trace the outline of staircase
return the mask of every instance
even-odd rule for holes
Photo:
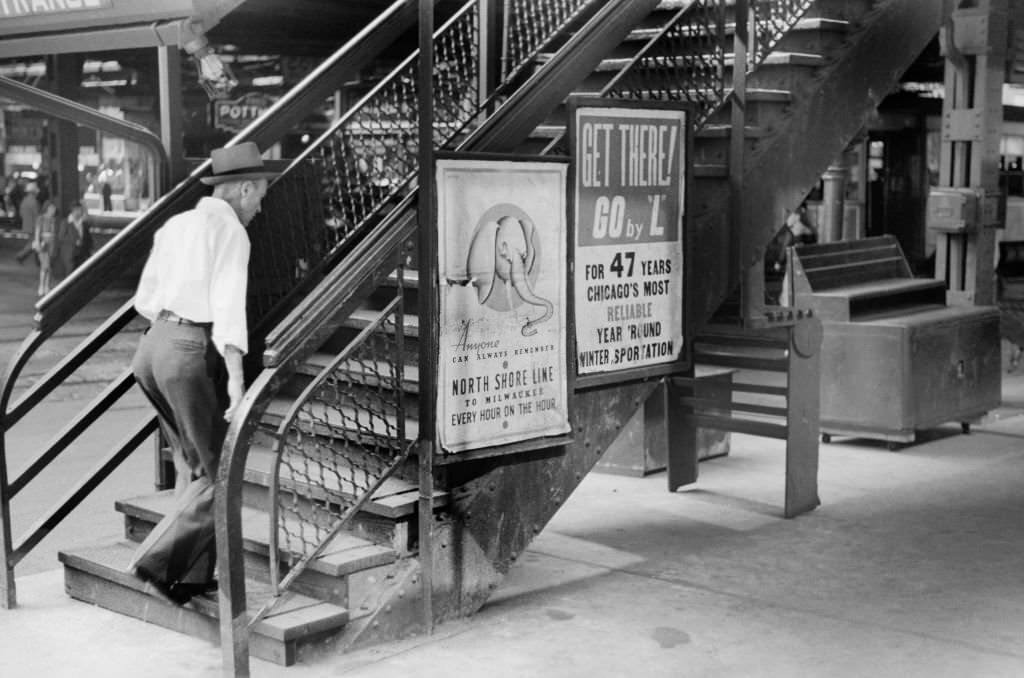
[[[408,105],[412,57],[322,138],[270,189],[262,216],[252,227],[254,280],[249,310],[263,363],[249,366],[254,378],[224,446],[217,506],[221,594],[175,608],[149,595],[122,570],[132,549],[164,513],[172,499],[168,491],[118,502],[126,527],[123,541],[62,554],[69,595],[179,630],[223,642],[227,664],[244,674],[249,654],[288,665],[310,650],[346,648],[422,632],[427,624],[471,614],[482,606],[509,568],[602,455],[637,409],[659,388],[658,380],[638,380],[575,392],[572,443],[508,457],[436,457],[427,476],[418,454],[419,340],[414,204],[415,150],[394,147],[369,182],[356,161],[387,140],[380,112]],[[736,53],[734,2],[663,0],[580,1],[541,21],[526,8],[513,18],[545,28],[539,33],[511,30],[510,35],[538,35],[503,72],[497,94],[481,106],[472,64],[457,46],[479,26],[472,2],[438,33],[438,145],[483,152],[534,151],[555,146],[564,131],[565,109],[554,104],[574,92],[691,100],[698,110],[691,223],[694,230],[691,323],[704,330],[773,235],[785,209],[796,205],[941,25],[941,11],[917,0],[817,0],[807,12],[799,2],[773,0],[782,34],[762,29]],[[739,324],[785,328],[800,323],[785,311],[760,308],[748,298]],[[195,198],[197,187],[188,185],[158,207],[166,213]],[[144,225],[122,240],[143,244],[154,224]],[[741,116],[725,97],[734,85],[745,104]],[[667,61],[656,52],[669,44],[687,58]],[[733,78],[730,66],[752,61],[758,68]],[[111,328],[132,319],[130,309],[123,309]],[[411,3],[396,3],[407,21]],[[40,332],[52,331],[43,311]],[[707,68],[675,69],[683,61]],[[477,127],[478,115],[494,111]]]

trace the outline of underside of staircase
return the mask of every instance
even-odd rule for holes
[[[415,455],[400,467],[305,569],[275,607],[251,627],[251,654],[287,666],[309,651],[338,650],[395,639],[424,631],[421,578],[427,556],[433,584],[432,603],[434,621],[468,616],[483,606],[502,578],[660,384],[652,379],[584,389],[575,393],[570,443],[551,448],[476,460],[439,459],[434,473],[433,515],[422,517]],[[696,133],[690,223],[693,230],[691,324],[700,330],[739,284],[741,269],[759,261],[786,209],[794,209],[940,27],[943,11],[919,0],[819,0],[747,80],[743,171],[729,168],[733,115],[726,104]],[[260,413],[245,470],[242,516],[248,610],[254,614],[269,597],[270,559],[275,557],[285,571],[299,555],[282,546],[270,553],[268,485],[273,481],[274,452],[267,436],[286,418],[293,400],[348,342],[369,326],[399,282],[404,289],[406,322],[400,345],[410,360],[400,377],[408,414],[402,424],[407,443],[417,440],[416,404],[419,394],[415,271],[376,281],[382,295],[368,295],[298,368]],[[199,597],[180,608],[151,595],[124,569],[133,550],[171,506],[174,494],[168,491],[117,502],[126,524],[124,540],[61,553],[69,596],[216,642],[219,636],[217,596]],[[645,2],[614,48],[595,60],[589,76],[561,85],[558,101],[570,92],[597,93],[685,2]],[[529,128],[517,138],[507,134],[476,150],[539,150],[564,132],[564,107],[551,105],[548,99],[527,101],[521,124]],[[326,414],[316,420],[315,435],[323,445],[345,445],[353,434]],[[327,501],[348,491],[344,482],[304,488],[307,495]],[[421,519],[432,521],[433,550],[424,555],[417,536]],[[371,390],[376,385],[351,373],[347,388]],[[281,482],[308,483],[297,476]]]

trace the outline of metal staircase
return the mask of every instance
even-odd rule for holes
[[[122,500],[127,542],[62,554],[71,595],[223,643],[226,664],[245,674],[250,653],[288,665],[308,647],[345,648],[420,632],[435,622],[474,613],[643,402],[666,386],[661,380],[642,380],[577,391],[571,444],[504,458],[475,456],[435,459],[430,496],[422,496],[417,419],[419,344],[415,237],[416,131],[415,53],[343,116],[271,188],[251,231],[250,327],[254,328],[250,386],[223,448],[217,502],[221,596],[174,608],[148,596],[121,570],[134,541],[140,541],[167,508],[168,493]],[[583,1],[516,0],[508,33],[520,37],[499,69],[494,92],[479,91],[480,4],[470,1],[435,36],[435,147],[485,152],[557,150],[565,113],[559,103],[574,91],[625,97],[690,100],[701,123],[695,145],[693,318],[702,329],[736,289],[744,289],[737,326],[796,336],[805,318],[794,311],[765,308],[745,276],[773,235],[785,207],[794,207],[940,25],[942,12],[913,0],[756,0],[746,22],[742,0],[639,0]],[[39,304],[38,328],[11,364],[0,398],[4,432],[135,316],[128,304],[11,408],[11,384],[31,355],[123,262],[141,256],[162,219],[197,199],[200,169],[82,270]],[[413,2],[402,1],[273,109],[246,137],[267,142],[357,64],[368,60],[389,32],[411,24]],[[37,536],[15,546],[4,518],[5,606],[14,606],[13,567]],[[80,419],[83,428],[133,385],[127,372]],[[114,465],[146,440],[155,427],[149,420],[112,455]],[[4,462],[0,464],[0,513],[6,514],[12,493]],[[61,452],[58,444],[40,455],[51,462]]]

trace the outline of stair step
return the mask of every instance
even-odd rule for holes
[[[707,124],[695,133],[696,138],[717,139],[730,138],[732,131],[732,125],[728,124]],[[765,138],[771,131],[763,127],[749,125],[744,128],[744,137],[750,139]]]
[[[401,519],[414,514],[418,510],[419,490],[416,484],[397,477],[392,477],[387,479],[362,508],[365,512],[391,519]],[[254,446],[250,451],[246,471],[246,480],[263,485],[267,485],[275,455],[268,447]],[[351,487],[346,492],[337,478],[326,476],[322,484],[316,488],[304,488],[318,498],[324,498],[331,494],[347,494],[352,497]],[[433,500],[435,508],[447,505],[450,499],[449,493],[441,490],[434,490]]]
[[[183,607],[176,606],[146,592],[144,584],[124,570],[137,544],[120,541],[115,543],[81,548],[59,552],[59,558],[65,567],[65,585],[67,593],[73,598],[216,643],[219,642],[218,609],[216,594],[196,597]],[[302,648],[314,644],[319,645],[341,630],[349,620],[348,609],[299,594],[288,594],[280,605],[251,628],[250,651],[256,657],[288,667],[297,660]],[[267,585],[254,581],[246,581],[248,610],[257,610],[270,596]]]
[[[388,363],[384,361],[360,361],[362,365],[370,367],[369,374],[360,369],[354,368],[358,361],[352,360],[337,366],[362,386],[373,387],[380,385],[381,380],[372,373],[383,374],[388,371]],[[305,363],[298,366],[296,372],[309,377],[316,377],[333,361],[336,355],[329,353],[316,353],[308,358]],[[413,394],[419,394],[418,368],[414,365],[405,365],[403,369],[402,387],[405,392]],[[345,368],[349,364],[353,365],[351,369]]]
[[[848,21],[815,17],[806,17],[798,21],[790,31],[820,31],[838,33],[848,33],[852,27]],[[657,37],[663,29],[659,27],[637,28],[626,37],[626,42],[647,42]],[[736,25],[733,21],[725,24],[724,29],[727,36],[734,36]],[[702,35],[703,31],[694,30],[694,35]]]
[[[827,64],[827,59],[822,55],[810,53],[772,52],[762,61],[761,65],[780,65],[817,67]],[[597,72],[619,72],[631,64],[632,58],[613,58],[602,60],[595,70]],[[724,58],[725,66],[731,68],[735,60],[735,54],[727,53]]]
[[[353,329],[362,330],[369,326],[376,321],[380,312],[372,309],[356,309],[345,322],[345,326]],[[410,314],[404,316],[404,320],[405,336],[409,337],[418,338],[418,316]]]
[[[351,573],[394,562],[398,556],[393,549],[381,546],[343,531],[334,537],[321,555],[309,563],[308,569],[331,577],[340,577]],[[151,494],[119,500],[115,504],[115,508],[133,521],[132,538],[141,540],[149,531],[174,505],[173,489]],[[246,551],[265,559],[269,553],[269,521],[267,512],[252,507],[242,506],[243,544]],[[282,552],[281,559],[286,560],[288,555]]]
[[[356,410],[347,407],[338,409],[313,400],[308,404],[315,420],[314,431],[319,435],[370,444],[379,444],[390,439],[397,427],[398,419],[391,414],[375,417],[369,422],[362,422],[363,429],[358,431],[351,429],[345,422],[355,420]],[[276,429],[284,419],[294,402],[292,398],[278,396],[272,399],[268,405],[261,421],[265,426]],[[404,440],[408,443],[416,440],[418,436],[418,421],[409,415],[405,418]],[[300,413],[300,417],[309,415]]]
[[[827,63],[828,59],[820,54],[773,51],[767,55],[760,66],[771,65],[817,67],[823,66]],[[735,59],[735,55],[731,53],[725,54],[725,64],[729,69],[733,66]]]

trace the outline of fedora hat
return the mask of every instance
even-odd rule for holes
[[[207,185],[215,185],[232,181],[271,179],[278,176],[279,172],[269,171],[264,167],[263,160],[256,144],[252,142],[244,142],[234,146],[223,148],[214,149],[211,153],[212,175],[199,178],[201,182]]]

